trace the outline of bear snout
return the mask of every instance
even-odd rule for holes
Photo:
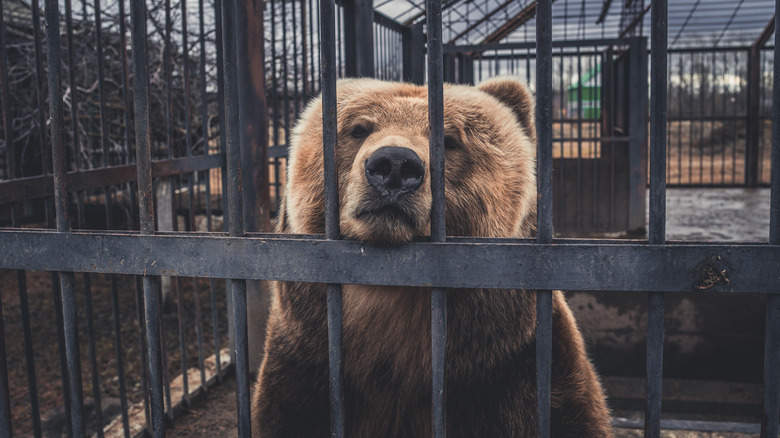
[[[388,202],[396,202],[402,195],[416,191],[422,184],[425,173],[425,168],[423,162],[415,152],[409,148],[394,146],[385,146],[376,150],[366,161],[364,165],[366,178],[369,184]]]

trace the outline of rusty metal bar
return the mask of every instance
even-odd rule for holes
[[[140,230],[143,235],[153,235],[155,231],[154,222],[154,198],[151,169],[151,150],[149,108],[146,14],[144,2],[132,1],[131,6],[131,34],[133,53],[135,128],[136,159],[138,178],[138,193],[140,213]],[[143,280],[143,299],[145,323],[145,332],[148,349],[148,362],[150,389],[151,434],[155,437],[164,437],[164,415],[160,323],[159,286],[156,278],[144,275]]]
[[[244,227],[242,191],[240,132],[239,115],[239,91],[238,86],[237,41],[245,39],[247,35],[237,25],[237,9],[240,2],[236,0],[223,0],[223,28],[226,32],[223,36],[223,51],[225,82],[225,101],[227,162],[229,212],[229,236],[240,237],[244,235]],[[231,278],[231,292],[234,332],[234,360],[237,378],[237,416],[239,436],[243,438],[251,437],[250,420],[247,322],[246,295],[246,281],[234,276],[224,276]]]
[[[70,223],[68,211],[68,189],[65,176],[67,169],[63,140],[63,115],[61,85],[61,52],[59,27],[60,21],[58,0],[47,0],[45,9],[47,52],[49,75],[49,99],[51,130],[51,147],[55,197],[56,223],[58,233],[70,233]],[[64,334],[66,350],[68,391],[69,389],[70,415],[69,421],[73,436],[81,437],[85,434],[79,343],[78,338],[78,319],[74,276],[72,272],[59,272],[59,279],[64,325]]]
[[[552,107],[553,95],[552,78],[553,74],[552,49],[552,0],[538,0],[536,6],[536,40],[537,44],[536,77],[536,96],[537,154],[537,188],[538,192],[537,215],[538,223],[537,242],[541,244],[551,243],[553,235],[552,146],[552,122],[553,116]],[[552,290],[537,290],[536,319],[536,365],[537,377],[536,381],[537,417],[538,437],[543,438],[550,438],[550,422],[552,342]]]
[[[761,438],[777,438],[780,432],[779,420],[780,414],[780,295],[768,295],[767,300],[764,351],[764,385]],[[775,244],[780,243],[780,35],[775,31],[774,63],[772,99],[773,104],[772,119],[772,148],[770,226],[770,243]],[[775,1],[775,28],[780,29],[780,0]]]
[[[136,165],[123,165],[85,170],[77,170],[68,172],[66,176],[68,187],[75,192],[136,181],[137,177]],[[21,178],[0,182],[0,205],[49,196],[53,194],[53,179],[51,175]],[[211,169],[219,168],[225,165],[225,155],[220,153],[203,156],[184,157],[152,162],[151,165],[153,178],[158,178]]]
[[[653,0],[651,16],[651,66],[650,175],[650,213],[648,238],[651,245],[660,245],[665,243],[666,195],[666,186],[667,98],[667,31],[668,9],[667,0]],[[664,293],[648,293],[647,347],[646,354],[646,377],[647,381],[644,437],[649,438],[660,438],[663,363],[664,313]]]

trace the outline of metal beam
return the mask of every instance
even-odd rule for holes
[[[515,30],[536,16],[536,8],[537,2],[535,1],[527,6],[512,18],[506,21],[506,23],[487,36],[481,43],[482,44],[497,43],[498,42],[510,34]],[[554,3],[554,0],[550,3]]]
[[[775,14],[773,16],[762,32],[756,40],[752,46],[753,47],[760,48],[764,46],[771,36],[775,30]]]
[[[627,27],[620,32],[619,37],[622,38],[631,33],[637,25],[643,20],[645,15],[650,11],[652,3],[649,3],[644,9]]]
[[[496,14],[500,12],[510,5],[516,2],[516,0],[508,0],[481,18],[451,39],[448,44],[455,44],[456,41],[464,36],[489,19]]]
[[[596,24],[601,24],[604,20],[611,6],[613,0],[604,0],[601,11],[599,17],[596,22]]]
[[[61,233],[45,230],[1,230],[0,235],[0,269],[18,269],[215,278],[238,278],[309,282],[442,287],[543,289],[705,293],[726,292],[778,294],[780,281],[780,245],[744,244],[667,243],[652,245],[636,241],[555,240],[548,244],[537,244],[533,240],[453,238],[444,243],[420,242],[399,247],[376,247],[353,241],[324,240],[321,236],[283,236],[271,234],[252,234],[247,237],[229,237],[222,233],[205,233],[140,235],[136,233]]]

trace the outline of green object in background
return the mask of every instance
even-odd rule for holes
[[[566,89],[566,117],[572,119],[580,117],[584,119],[601,119],[601,86],[598,80],[601,68],[600,63],[598,65],[585,73],[580,80],[570,85]],[[582,106],[578,106],[581,91],[581,100]],[[582,109],[579,113],[577,109]]]

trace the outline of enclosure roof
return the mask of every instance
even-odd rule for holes
[[[669,48],[702,47],[746,46],[756,42],[774,18],[774,0],[673,0],[669,2],[668,36]],[[443,34],[445,42],[460,44],[476,44],[488,42],[522,42],[535,40],[535,0],[443,0]],[[650,36],[650,0],[553,0],[553,40],[575,40],[639,35]],[[375,9],[405,24],[424,22],[424,0],[375,0]],[[768,32],[773,35],[771,27]]]

